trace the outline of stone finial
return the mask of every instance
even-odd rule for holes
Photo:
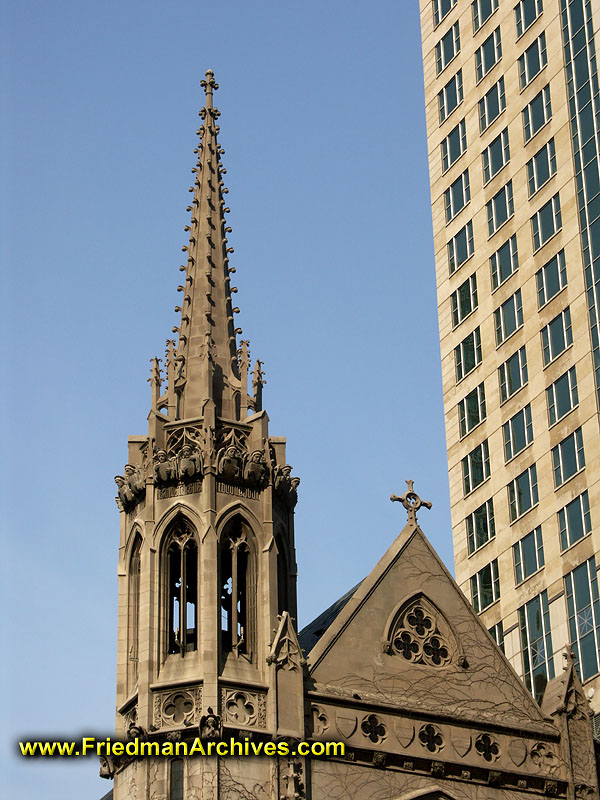
[[[205,72],[206,79],[201,81],[200,86],[205,89],[206,97],[206,104],[208,108],[212,107],[213,90],[214,91],[218,90],[219,87],[214,78],[214,72],[210,69]]]
[[[423,506],[430,510],[433,504],[429,501],[422,501],[420,497],[414,492],[412,480],[406,480],[407,486],[407,490],[403,495],[399,496],[392,494],[389,499],[393,502],[398,501],[405,507],[408,513],[408,521],[414,523],[417,521],[416,514],[417,510]]]

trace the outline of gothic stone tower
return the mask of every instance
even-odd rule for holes
[[[119,610],[117,734],[162,744],[201,737],[290,743],[290,757],[101,757],[101,774],[114,778],[113,800],[528,800],[550,796],[567,800],[599,800],[588,704],[570,655],[563,673],[548,684],[541,709],[535,702],[429,544],[415,516],[423,504],[411,486],[399,499],[407,512],[407,523],[369,575],[297,635],[293,622],[297,610],[293,515],[298,482],[286,463],[284,439],[270,437],[261,401],[262,379],[260,361],[254,369],[252,395],[247,394],[249,347],[235,327],[224,195],[212,72],[207,72],[192,199],[189,231],[177,340],[167,342],[164,383],[158,359],[154,361],[148,435],[129,439],[129,463],[117,480],[121,519],[119,562]],[[313,743],[342,741],[346,752],[330,758],[300,759],[294,744],[303,738]]]
[[[163,375],[159,359],[154,359],[151,379],[152,399],[147,436],[128,437],[128,464],[116,479],[120,511],[118,668],[117,673],[117,732],[124,736],[132,725],[150,735],[187,727],[197,732],[201,718],[216,712],[211,724],[219,725],[224,708],[237,731],[266,729],[301,736],[301,688],[296,692],[294,708],[276,709],[275,665],[265,658],[296,612],[296,573],[293,515],[299,481],[286,463],[285,438],[269,437],[268,416],[262,408],[262,363],[257,360],[252,377],[252,395],[248,393],[249,341],[236,342],[241,330],[234,324],[232,273],[225,200],[217,108],[213,104],[213,93],[218,87],[210,70],[202,83],[205,93],[191,202],[186,264],[181,266],[180,325],[173,330],[178,340],[168,340]],[[179,764],[145,762],[130,765],[116,775],[114,798],[169,797],[168,783],[178,781]]]

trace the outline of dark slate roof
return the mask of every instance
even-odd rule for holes
[[[301,630],[299,634],[299,642],[302,649],[307,656],[322,636],[334,621],[363,581],[361,581],[336,601],[316,618]]]
[[[113,800],[113,789],[112,789],[104,795],[100,800]]]

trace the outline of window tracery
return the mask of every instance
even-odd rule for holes
[[[453,661],[457,651],[456,640],[450,627],[439,610],[421,594],[404,604],[395,617],[387,640],[384,644],[384,651],[391,655],[397,655],[414,664],[423,664],[435,667],[444,667]]]
[[[251,659],[254,634],[255,600],[255,572],[253,554],[251,546],[251,530],[238,515],[228,523],[221,538],[220,548],[219,569],[220,575],[219,579],[221,612],[221,646],[224,654],[231,652]]]
[[[181,655],[197,649],[198,635],[197,607],[198,601],[198,549],[193,529],[184,519],[178,519],[171,528],[168,534],[166,548],[166,590],[167,654],[181,653]]]

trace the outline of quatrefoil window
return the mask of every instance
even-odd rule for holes
[[[412,663],[440,667],[449,664],[454,658],[458,649],[453,632],[440,611],[421,594],[404,604],[396,615],[391,627],[389,636],[384,648],[385,652],[398,655]]]
[[[361,724],[361,730],[364,736],[374,743],[378,743],[385,739],[387,734],[386,728],[381,719],[376,714],[371,714],[364,718]]]

